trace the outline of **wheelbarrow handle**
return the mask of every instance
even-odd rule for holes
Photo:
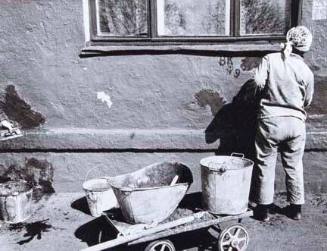
[[[153,234],[172,228],[192,222],[197,219],[201,219],[205,214],[205,212],[200,212],[187,217],[181,218],[177,220],[157,225],[157,226],[150,228],[138,233],[119,237],[116,239],[108,241],[80,250],[83,251],[98,251],[103,250],[121,245],[141,238],[149,235]]]
[[[99,169],[101,167],[97,166],[94,166],[96,167],[93,167],[87,171],[86,176],[85,174],[84,182],[88,180],[90,173],[94,171],[95,169]],[[109,176],[104,176],[106,177],[99,177],[96,179],[104,179],[108,181]]]

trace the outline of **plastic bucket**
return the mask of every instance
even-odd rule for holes
[[[9,181],[5,183],[0,183],[0,218],[4,221],[10,223],[19,223],[24,221],[31,216],[31,210],[32,190],[33,192],[32,186],[25,181],[20,180],[18,181]]]
[[[214,214],[227,215],[235,215],[243,213],[248,209],[248,203],[253,165],[253,161],[244,158],[244,154],[232,154],[232,156],[214,156],[205,158],[200,161],[201,167],[202,191],[202,200],[204,209]]]
[[[88,180],[83,183],[83,188],[86,193],[86,196],[91,215],[95,217],[97,217],[101,215],[103,211],[118,207],[118,203],[115,195],[110,185],[107,180],[107,178],[95,178],[97,179],[92,179]]]

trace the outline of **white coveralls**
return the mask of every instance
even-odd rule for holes
[[[256,153],[256,165],[254,171],[254,178],[256,194],[256,203],[266,205],[273,203],[274,192],[275,170],[278,148],[281,153],[282,162],[286,175],[286,183],[288,202],[299,205],[304,204],[304,193],[303,170],[302,158],[305,146],[306,131],[305,126],[306,113],[303,109],[311,103],[313,92],[314,78],[312,72],[306,64],[301,56],[292,53],[289,57],[284,58],[282,53],[273,53],[264,57],[260,65],[256,70],[255,75],[255,80],[257,84],[262,90],[263,96],[260,103],[259,118],[255,143]]]

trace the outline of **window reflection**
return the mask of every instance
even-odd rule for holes
[[[240,35],[257,34],[284,34],[289,27],[289,19],[291,15],[291,0],[241,0],[240,31]]]
[[[214,36],[229,35],[229,31],[230,15],[229,0],[157,0],[157,30],[159,36]]]

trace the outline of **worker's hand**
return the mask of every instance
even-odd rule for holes
[[[5,128],[9,130],[10,134],[13,130],[13,124],[6,120],[2,120],[0,123],[0,126]]]

